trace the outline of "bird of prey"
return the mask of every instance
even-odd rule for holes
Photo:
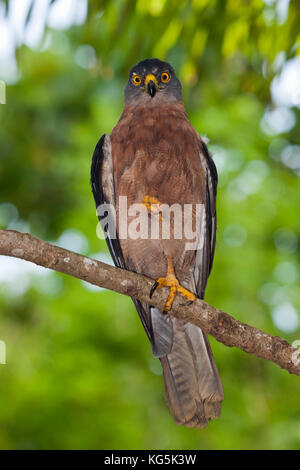
[[[144,59],[131,69],[124,93],[125,105],[119,121],[110,135],[105,134],[100,138],[93,155],[91,171],[91,183],[96,206],[114,207],[115,213],[115,231],[102,213],[98,213],[111,255],[116,266],[153,278],[154,283],[150,296],[155,295],[155,289],[164,286],[169,287],[169,296],[163,312],[147,304],[133,299],[144,328],[152,346],[153,355],[159,358],[162,366],[166,400],[176,423],[190,427],[203,428],[210,419],[219,417],[224,396],[222,385],[206,334],[199,328],[169,314],[175,295],[182,296],[183,303],[191,304],[196,297],[203,298],[207,282],[212,266],[215,246],[217,173],[214,163],[204,142],[189,121],[182,100],[182,86],[171,65],[158,59]],[[169,237],[140,237],[120,236],[123,227],[119,217],[121,200],[125,196],[128,206],[141,203],[147,210],[147,218],[163,220],[162,205],[170,207],[175,204],[184,210],[185,205],[198,205],[203,208],[202,217],[194,218],[194,208],[191,212],[197,238],[201,243],[196,244],[194,249],[186,249],[186,236],[174,237],[174,225]]]

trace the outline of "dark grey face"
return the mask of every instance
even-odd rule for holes
[[[164,102],[174,102],[181,101],[182,97],[182,87],[178,78],[176,77],[175,72],[171,65],[158,59],[145,59],[133,67],[129,73],[129,79],[124,90],[125,104],[133,105],[133,106],[152,103],[157,104]]]

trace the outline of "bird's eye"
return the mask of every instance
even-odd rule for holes
[[[139,86],[141,84],[142,80],[140,75],[134,75],[132,79],[134,85]]]
[[[167,72],[163,72],[161,75],[161,80],[163,83],[167,83],[170,79],[171,78],[169,73]]]

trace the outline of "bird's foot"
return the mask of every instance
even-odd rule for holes
[[[155,197],[151,197],[153,196],[146,195],[143,200],[143,203],[141,204],[145,205],[150,214],[158,216],[161,216],[161,202]]]
[[[163,313],[168,313],[171,309],[177,292],[188,299],[188,302],[184,305],[189,305],[196,300],[196,296],[185,288],[180,285],[173,271],[168,271],[166,277],[161,277],[156,280],[151,289],[150,294],[151,299],[156,289],[159,289],[164,286],[170,288],[170,290],[167,301],[165,305]]]

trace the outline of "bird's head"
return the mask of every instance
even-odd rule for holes
[[[171,65],[158,59],[145,59],[134,66],[129,73],[129,78],[125,88],[124,96],[125,98],[125,104],[135,106],[141,104],[141,105],[150,103],[169,102],[177,102],[182,100],[182,87],[179,80],[176,76],[175,72]]]

